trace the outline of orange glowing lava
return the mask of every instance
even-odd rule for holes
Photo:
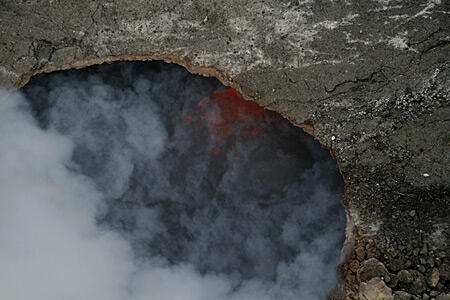
[[[202,125],[198,124],[204,122],[207,124],[211,140],[218,142],[221,141],[226,141],[234,148],[235,141],[237,137],[242,137],[249,138],[258,136],[264,129],[267,123],[277,127],[287,122],[276,113],[263,108],[254,102],[245,100],[237,90],[229,88],[223,91],[218,91],[212,92],[209,96],[202,99],[197,105],[198,111],[187,113],[184,118],[186,123],[194,123],[197,129]],[[215,146],[212,151],[215,155],[220,152],[218,146]]]

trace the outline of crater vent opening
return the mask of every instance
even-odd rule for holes
[[[236,90],[224,86],[216,79],[192,75],[181,67],[160,62],[117,62],[76,70],[69,70],[37,75],[19,92],[8,94],[0,104],[0,127],[2,131],[0,146],[0,176],[9,179],[0,183],[7,217],[0,220],[0,227],[9,230],[0,264],[10,270],[11,300],[20,289],[23,298],[58,299],[70,296],[76,299],[179,299],[188,300],[211,299],[324,299],[337,281],[336,268],[339,263],[345,228],[345,210],[341,203],[344,184],[335,162],[328,151],[324,149],[311,137],[274,112],[268,111],[243,98]]]

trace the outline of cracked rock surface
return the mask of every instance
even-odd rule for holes
[[[275,110],[312,135],[324,146],[328,148],[337,161],[346,184],[346,190],[343,201],[347,209],[347,239],[343,249],[343,264],[339,267],[343,277],[342,292],[334,297],[352,299],[447,299],[450,295],[449,245],[450,169],[449,43],[449,24],[450,2],[442,0],[404,1],[391,0],[299,1],[230,0],[178,1],[57,1],[20,1],[0,0],[0,88],[22,87],[34,74],[119,60],[163,60],[180,64],[192,72],[219,78],[223,83],[239,90],[246,97],[271,110]]]

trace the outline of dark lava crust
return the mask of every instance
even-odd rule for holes
[[[340,297],[350,299],[450,299],[449,245],[450,169],[448,165],[450,138],[449,75],[448,66],[450,2],[442,0],[406,1],[385,0],[371,1],[239,1],[235,0],[213,1],[20,1],[0,0],[0,86],[4,88],[22,87],[33,74],[118,60],[163,60],[183,65],[191,72],[219,78],[223,83],[239,90],[246,97],[269,109],[278,111],[292,122],[314,136],[323,146],[329,148],[339,165],[346,184],[344,200],[348,214],[347,239],[343,249],[344,263],[340,266],[345,284]]]

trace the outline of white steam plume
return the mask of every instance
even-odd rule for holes
[[[207,128],[183,122],[185,116],[197,107],[197,101],[219,87],[216,81],[190,75],[179,67],[167,67],[161,64],[116,64],[87,70],[50,74],[31,82],[24,91],[28,100],[20,93],[0,92],[0,299],[95,299],[166,300],[323,299],[336,280],[334,269],[338,263],[344,228],[343,208],[339,204],[342,185],[335,164],[324,150],[294,128],[280,130],[265,124],[262,133],[255,138],[237,137],[232,149],[224,140],[218,144],[211,140]],[[217,112],[218,106],[210,102],[209,113]],[[216,155],[212,151],[216,146],[221,151]]]

